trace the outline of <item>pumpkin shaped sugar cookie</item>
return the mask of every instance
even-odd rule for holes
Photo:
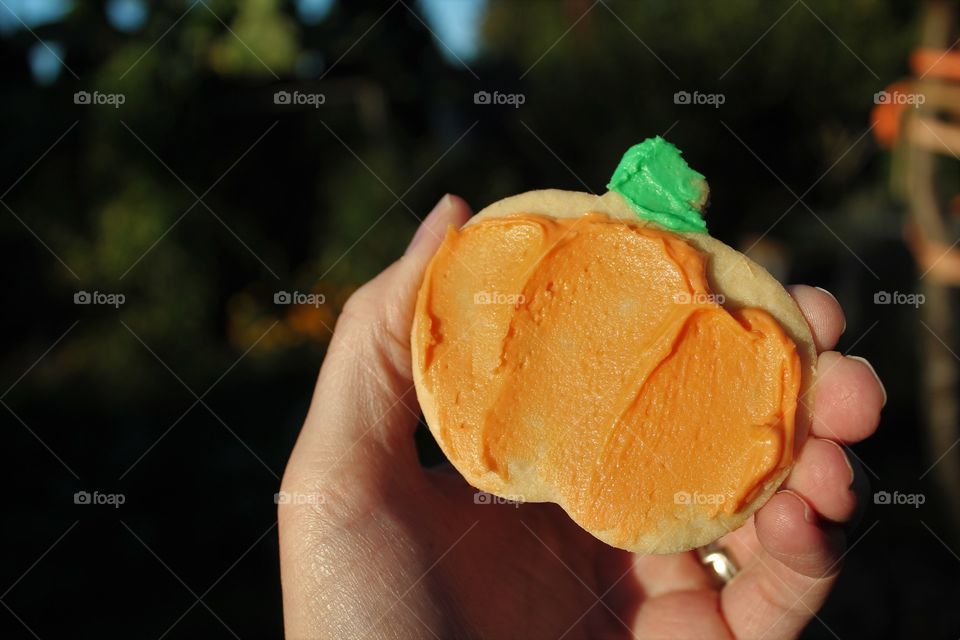
[[[745,256],[708,235],[701,213],[709,195],[704,177],[687,166],[677,149],[659,137],[630,148],[617,168],[604,195],[554,190],[532,191],[500,200],[481,211],[461,229],[451,228],[428,267],[418,294],[411,338],[416,392],[429,428],[451,463],[473,487],[511,500],[558,503],[581,527],[612,546],[643,553],[671,553],[702,546],[737,528],[776,491],[788,473],[807,433],[816,353],[809,329],[794,300],[768,272]]]

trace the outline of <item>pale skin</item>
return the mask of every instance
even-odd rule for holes
[[[418,460],[413,437],[420,412],[412,382],[409,334],[419,282],[448,225],[461,226],[472,213],[466,202],[454,196],[445,196],[424,221],[403,257],[352,295],[338,322],[318,378],[310,409],[283,478],[282,491],[317,498],[279,505],[279,527],[285,632],[288,638],[532,638],[763,638],[771,640],[797,637],[819,610],[835,582],[858,506],[862,476],[842,446],[868,438],[875,430],[887,395],[868,362],[832,351],[845,327],[842,309],[829,293],[803,285],[790,288],[813,333],[819,356],[813,425],[795,465],[783,488],[740,529],[720,539],[741,569],[734,580],[720,587],[692,552],[665,556],[642,556],[611,548],[580,529],[554,504],[529,504],[521,506],[474,504],[474,491],[450,466],[424,470]]]

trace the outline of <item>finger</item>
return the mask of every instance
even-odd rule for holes
[[[831,440],[811,438],[805,444],[785,484],[786,488],[800,495],[820,515],[833,522],[847,522],[856,512],[858,500],[853,488],[854,480],[854,469],[846,453],[839,444]]]
[[[417,294],[426,266],[442,242],[449,226],[459,227],[467,221],[472,213],[468,205],[459,197],[446,194],[423,220],[403,256],[375,278],[356,291],[348,301],[338,321],[334,339],[344,338],[354,345],[368,343],[384,354],[393,368],[389,373],[398,375],[408,383],[412,378],[409,351],[409,337]]]
[[[755,525],[757,538],[770,557],[778,561],[792,573],[787,575],[813,579],[821,579],[835,575],[839,569],[837,560],[843,545],[839,530],[822,521],[816,512],[802,497],[791,491],[781,491],[762,508],[758,511]]]
[[[645,600],[639,610],[630,633],[631,638],[669,639],[678,638],[708,638],[712,640],[731,638],[730,630],[721,617],[717,615],[719,595],[716,591],[707,589],[688,591],[675,591]]]
[[[441,242],[449,226],[460,227],[471,215],[470,207],[459,197],[446,195],[423,221],[403,257],[352,295],[339,318],[318,378],[310,408],[290,463],[315,460],[317,455],[332,451],[341,459],[349,451],[361,454],[368,449],[358,445],[362,439],[383,446],[389,454],[401,447],[410,455],[415,456],[411,435],[417,424],[418,415],[415,394],[412,389],[409,338],[417,291],[427,264]]]
[[[835,297],[825,289],[803,285],[793,285],[786,288],[796,301],[806,319],[811,330],[816,348],[818,353],[833,348],[846,328],[846,322],[843,311]]]
[[[322,590],[301,568],[328,568],[332,560],[315,544],[343,522],[356,522],[370,515],[372,504],[389,492],[401,493],[422,479],[412,470],[419,469],[412,433],[418,417],[403,400],[410,395],[409,333],[416,292],[427,262],[438,246],[448,225],[460,226],[470,215],[468,206],[458,198],[445,196],[425,220],[402,258],[352,296],[339,321],[319,375],[311,407],[284,474],[281,491],[318,498],[310,503],[280,502],[278,513],[286,634],[306,637],[314,626],[312,608]],[[405,447],[399,434],[407,435]]]
[[[814,386],[814,408],[811,428],[813,435],[846,443],[857,442],[873,434],[879,423],[880,413],[887,400],[886,392],[874,369],[866,360],[856,357],[846,357],[832,351],[821,354],[818,361],[816,379]]]
[[[665,555],[634,555],[634,574],[643,594],[649,597],[655,597],[674,591],[690,591],[710,588],[712,584],[711,579],[705,571],[700,561],[693,552]]]
[[[837,528],[822,525],[814,510],[795,494],[784,490],[775,496],[755,515],[755,532],[761,547],[749,558],[739,559],[745,568],[721,591],[721,606],[729,626],[737,638],[773,638],[796,637],[822,605],[835,579],[844,542],[843,533]]]

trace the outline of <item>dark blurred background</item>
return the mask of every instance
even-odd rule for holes
[[[878,145],[870,125],[875,93],[909,72],[908,55],[919,39],[921,3],[871,0],[771,2],[400,0],[266,0],[150,2],[139,0],[1,0],[0,5],[0,133],[0,247],[5,263],[0,423],[6,487],[0,619],[3,637],[278,637],[282,631],[274,497],[338,312],[349,293],[400,255],[421,218],[445,192],[459,193],[478,208],[505,196],[542,186],[601,192],[624,149],[647,136],[666,135],[710,181],[713,200],[707,217],[712,234],[754,256],[784,280],[818,285],[838,295],[849,323],[838,349],[869,358],[884,380],[890,397],[878,436],[854,447],[876,490],[923,496],[923,504],[869,504],[836,590],[806,638],[956,638],[960,633],[960,538],[935,460],[959,453],[931,446],[925,432],[921,344],[933,331],[916,304],[874,304],[878,292],[919,293],[919,272],[900,235],[906,209],[891,189],[892,155]],[[285,304],[284,293],[316,294],[322,304]],[[439,460],[428,434],[420,439],[425,459]]]

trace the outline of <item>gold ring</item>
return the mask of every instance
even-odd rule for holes
[[[737,566],[725,548],[720,545],[715,543],[711,543],[696,550],[701,562],[722,586],[730,582],[738,572]]]

